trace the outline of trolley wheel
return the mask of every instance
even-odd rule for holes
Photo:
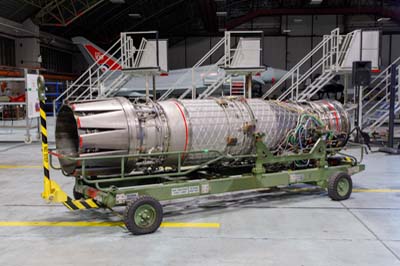
[[[24,143],[27,144],[31,144],[32,143],[32,139],[31,136],[25,136]]]
[[[140,196],[135,199],[129,202],[126,207],[124,215],[124,221],[127,228],[131,233],[135,235],[139,235],[151,233],[155,232],[159,227],[162,221],[163,217],[163,210],[161,204],[155,199],[149,196]]]
[[[337,201],[345,200],[349,198],[352,192],[352,180],[350,175],[344,172],[339,172],[334,174],[329,178],[328,185],[328,194],[331,199]]]
[[[75,186],[73,189],[73,196],[75,200],[80,200],[80,199],[84,198],[84,195],[81,193],[75,190]]]

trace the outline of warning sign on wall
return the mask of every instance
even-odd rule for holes
[[[36,118],[40,116],[40,105],[39,101],[38,92],[37,80],[39,75],[35,74],[27,74],[26,81],[26,94],[27,114],[28,118]]]

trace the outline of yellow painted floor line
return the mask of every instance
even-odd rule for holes
[[[400,193],[400,189],[373,189],[375,188],[369,189],[358,189],[354,188],[352,191],[352,192],[361,193]],[[312,192],[318,190],[318,188],[296,188],[294,189],[289,189],[286,191],[293,192]]]
[[[0,169],[39,169],[43,167],[44,166],[36,165],[0,165]]]
[[[91,221],[78,221],[74,222],[62,221],[58,222],[54,221],[0,221],[0,227],[36,227],[34,226],[43,227],[101,227],[124,226],[124,222],[113,222]],[[185,222],[163,222],[160,227],[183,228],[220,228],[220,223],[207,223]]]
[[[379,193],[400,193],[400,189],[353,189],[353,192],[362,192]]]

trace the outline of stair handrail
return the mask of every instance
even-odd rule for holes
[[[375,110],[381,106],[383,102],[387,102],[388,100],[386,96],[375,102],[372,106],[366,107],[375,101],[376,98],[383,92],[388,90],[391,85],[390,76],[390,70],[392,66],[396,64],[400,61],[400,57],[399,57],[395,60],[377,76],[374,79],[371,83],[372,84],[376,82],[378,83],[367,93],[363,96],[363,100],[362,111],[363,118],[368,118]],[[372,94],[373,91],[376,94],[374,95],[366,101],[364,100]],[[395,88],[397,94],[399,90],[399,84],[397,84]],[[396,75],[399,75],[398,70],[399,72],[400,66],[397,66],[396,71],[397,71]],[[379,87],[384,83],[385,83],[383,87]],[[367,119],[363,119],[366,124]],[[378,89],[380,90],[377,93],[376,90]],[[400,92],[399,95],[400,97]]]
[[[290,87],[281,94],[278,98],[278,100],[282,100],[286,98],[289,94],[293,92],[295,86],[297,86],[296,89],[302,83],[320,67],[330,58],[326,56],[327,57],[321,57],[312,67],[308,69],[306,73],[302,74],[299,79],[295,79],[297,80],[293,83],[292,83]],[[297,89],[296,92],[295,99],[297,99],[300,95],[299,96]],[[321,74],[320,78],[322,76]]]
[[[192,72],[192,89],[194,89],[196,85],[195,82],[195,73],[196,69],[200,66],[225,43],[225,37],[222,37],[213,48],[208,52],[193,66],[191,70]],[[192,95],[192,98],[195,98],[195,95]]]
[[[321,78],[317,80],[316,84],[312,83],[305,89],[308,90],[307,93],[303,93],[302,92],[301,97],[297,98],[297,100],[310,100],[320,89],[321,88],[327,84],[334,76],[335,75],[333,71],[330,71],[325,73],[326,76],[321,75]]]
[[[139,46],[139,49],[138,49],[136,57],[134,57],[134,61],[133,65],[136,67],[139,67],[142,56],[145,50],[145,46],[146,46],[148,41],[146,40],[148,39],[142,38],[141,42]]]
[[[341,66],[345,58],[346,53],[347,55],[348,48],[349,48],[352,41],[355,35],[356,30],[351,32],[345,35],[344,39],[343,40],[343,44],[342,42],[341,48],[338,55],[338,65]]]
[[[325,38],[316,46],[301,60],[289,71],[264,94],[264,95],[260,98],[265,99],[274,92],[281,85],[296,72],[299,72],[300,67],[305,63],[315,54],[323,47],[329,42],[330,42],[334,35],[335,34],[331,34],[326,38]],[[336,29],[331,32],[333,33],[335,30],[339,30],[337,29]],[[328,56],[330,56],[330,53],[328,53]]]
[[[234,49],[230,48],[228,52],[231,53],[229,54],[227,53],[224,55],[228,58],[225,61],[225,67],[229,67],[236,62],[234,62],[235,58],[236,60],[240,54],[240,53],[243,49],[242,38],[240,38],[236,48]],[[233,55],[230,55],[232,54],[233,52]]]
[[[231,78],[232,75],[226,75],[221,77],[215,82],[211,85],[202,93],[196,98],[198,99],[203,99],[209,96],[218,88],[230,78]]]
[[[371,107],[364,113],[363,114],[364,117],[366,117],[380,105],[384,102],[387,102],[386,97],[383,97],[383,98],[379,100]],[[397,93],[399,85],[396,85],[395,88],[396,93]],[[364,106],[367,104],[363,104]],[[384,87],[383,89],[385,89]],[[389,85],[390,87],[390,84]]]
[[[362,108],[363,114],[366,115],[367,113],[371,113],[369,112],[376,107],[378,106],[374,105],[371,108],[370,106],[366,112],[363,111],[366,109],[366,105],[367,106],[374,102],[375,99],[382,93],[387,90],[387,89],[390,85],[390,81],[376,93],[367,101],[363,103]],[[384,100],[382,101],[388,101],[384,98],[387,98],[385,97],[378,101]],[[384,83],[382,82],[386,80],[382,80],[378,85]]]
[[[76,96],[75,101],[79,101],[82,97],[84,97],[83,100],[86,100],[91,99],[92,90],[90,93],[86,95],[84,94],[91,88],[89,87],[82,93],[77,97]],[[107,92],[108,92],[115,82],[117,80],[121,77],[125,75],[121,74],[119,76],[114,79],[110,85],[110,86],[107,87]],[[103,92],[99,91],[97,98],[101,98]],[[100,83],[99,88],[101,85]]]
[[[320,81],[325,79],[327,78],[331,79],[333,76],[334,71],[330,70],[331,71],[326,71],[321,74],[318,78],[312,81],[312,83],[307,86],[304,91],[301,92],[301,94],[297,94],[296,100],[305,99],[310,99],[314,94],[318,92],[320,84],[321,84]],[[302,77],[305,76],[302,81],[303,82],[307,77],[312,75],[315,71],[329,59],[328,57],[323,57],[315,64],[314,64],[312,68],[310,68],[308,72],[310,72],[306,77],[305,73]]]
[[[122,75],[121,75],[112,82],[112,84],[110,84],[110,89],[105,92],[105,93],[101,95],[102,98],[106,98],[113,95],[119,91],[125,83],[129,81],[130,78],[131,77],[124,74]]]
[[[218,50],[225,41],[225,37],[223,37],[209,50],[201,59],[197,61],[195,65],[194,65],[173,84],[159,99],[160,100],[165,100],[172,92],[176,90],[178,85],[190,74],[192,78],[192,88],[187,88],[191,91],[194,85],[195,87],[195,79],[194,74],[196,69],[200,66],[217,50]]]
[[[367,126],[366,129],[371,130],[372,130],[380,126],[388,119],[389,119],[389,110],[388,110],[379,118],[372,124]],[[395,108],[394,112],[396,113],[400,111],[400,104],[397,103],[395,106]]]
[[[110,53],[116,46],[119,42],[120,41],[117,41],[101,56],[95,60],[95,62],[80,76],[62,93],[54,100],[53,101],[53,106],[55,106],[54,103],[61,100],[64,96],[64,95],[68,94],[68,97],[70,97],[79,89],[79,85],[77,88],[75,88],[71,93],[70,88],[74,88],[80,81],[82,85],[83,84],[84,84],[88,81],[92,74],[92,69],[96,67],[97,67],[97,69],[101,68],[104,64],[99,65],[100,61],[104,59],[104,55],[106,55]],[[85,79],[84,78],[89,74],[89,75],[90,76]],[[64,102],[68,99],[63,99],[62,102]],[[112,54],[111,57],[115,55],[115,53]],[[55,110],[54,109],[54,114],[56,114]]]
[[[229,75],[218,77],[216,81],[215,81],[202,92],[197,98],[200,99],[208,96],[212,94],[215,90],[217,88],[220,86],[221,81],[225,81],[224,82],[229,78],[225,78]]]
[[[110,71],[115,65],[119,64],[122,66],[130,67],[131,64],[127,65],[130,61],[134,67],[138,67],[141,58],[146,46],[147,42],[146,38],[142,38],[139,49],[135,49],[133,45],[132,40],[130,37],[123,34],[121,37],[121,47],[114,52],[112,56],[115,56],[121,50],[121,54],[119,58],[117,58],[107,71],[105,71],[98,77],[97,82],[99,88],[101,86],[100,81],[104,84],[108,80],[114,75],[115,71]],[[115,78],[110,85],[106,87],[107,90],[102,92],[98,94],[98,97],[106,97],[112,93],[116,91],[114,86],[118,86],[122,83],[119,81],[124,80],[125,74],[121,72],[118,77]],[[84,97],[84,100],[88,99],[92,94],[92,86],[88,86],[90,87],[84,91],[75,99],[76,101]],[[89,90],[90,92],[88,95],[84,96]],[[128,51],[126,45],[130,46]]]
[[[135,53],[139,53],[139,52],[144,50],[144,48],[140,49],[137,49],[133,50],[133,53],[127,56],[122,54],[122,49],[123,48],[119,49],[114,52],[115,54],[119,51],[121,50],[121,56],[115,60],[115,62],[110,66],[110,70],[111,69],[116,65],[118,64],[122,66],[127,66],[127,62],[131,60],[135,60],[138,56],[137,54],[135,58]],[[114,91],[114,87],[116,83],[115,80],[119,80],[119,79],[124,77],[125,75],[122,71],[118,74],[120,75],[114,79],[110,85],[106,87],[106,91],[101,92],[103,95],[98,94],[98,98],[106,94],[109,90]],[[111,71],[105,71],[100,77],[101,83],[103,84],[116,73],[118,73],[119,72]],[[85,94],[88,90],[87,88],[82,94]],[[100,87],[101,86],[100,82],[98,82],[98,86]],[[104,75],[108,75],[107,77],[103,78]],[[85,97],[86,100],[89,97]],[[142,40],[143,41],[144,37]]]
[[[206,77],[210,73],[212,68],[215,67],[216,67],[218,71],[218,69],[220,64],[225,61],[225,56],[223,56],[214,64],[209,66],[208,70],[207,71],[204,75]],[[179,99],[184,99],[192,90],[192,88],[187,88],[179,97]],[[218,76],[217,79],[215,82],[218,82]],[[215,83],[213,83],[208,86],[211,86]]]
[[[91,82],[91,78],[90,81],[89,79],[90,83],[87,89],[82,92],[81,93],[81,94],[76,97],[75,101],[79,100],[82,97],[88,92],[86,91],[90,91],[91,92],[87,95],[91,96],[93,92],[92,89],[94,87],[100,87],[102,83],[104,83],[115,73],[114,70],[109,70],[111,69],[115,66],[119,64],[121,61],[121,59],[119,58],[115,60],[113,64],[111,64],[110,68],[105,71],[104,72],[103,70],[101,75],[98,75],[98,74],[101,70],[101,67],[98,68],[93,74],[93,75],[97,73],[97,74],[97,78],[95,82]],[[82,84],[78,85],[79,88],[85,86],[83,82]]]
[[[189,69],[177,79],[175,83],[167,90],[162,94],[158,100],[165,100],[173,91],[177,90],[178,85],[190,75],[191,77],[191,70]],[[178,89],[183,89],[184,88],[180,88]]]
[[[391,66],[398,63],[400,61],[400,57],[399,57],[396,59],[386,68],[378,75],[372,80],[370,84],[372,84],[378,80],[381,80],[375,87],[363,96],[363,100],[370,95],[373,91],[377,89],[378,86],[382,84],[382,80],[383,81],[385,80],[380,78],[382,78],[383,75],[388,75],[390,71]]]
[[[377,127],[381,125],[388,119],[389,111],[385,111],[383,115],[377,119],[376,120],[373,124],[369,125],[367,125],[368,118],[370,118],[374,110],[376,114],[376,111],[382,104],[386,102],[387,104],[387,97],[383,97],[379,100],[363,114],[363,126],[366,126],[367,129],[372,129]],[[391,82],[389,81],[375,96],[368,101],[369,104],[373,98],[374,99],[382,92],[387,89],[391,86]],[[395,112],[398,112],[400,109],[400,105],[399,101],[397,101],[395,107]],[[396,83],[395,89],[395,93],[397,93],[400,97],[399,89],[400,85]],[[363,104],[364,108],[366,104]],[[398,72],[395,74],[398,75]],[[398,67],[397,70],[395,71],[398,71]]]
[[[111,64],[110,68],[105,71],[103,71],[101,75],[97,77],[97,79],[95,83],[90,83],[90,84],[87,89],[84,90],[81,94],[76,97],[75,101],[77,101],[83,97],[87,98],[85,94],[89,91],[91,92],[88,94],[86,94],[90,97],[92,94],[93,93],[92,88],[95,87],[96,87],[95,85],[97,82],[97,88],[98,86],[99,87],[107,81],[115,72],[114,70],[109,70],[111,69],[115,66],[121,63],[121,58],[119,58],[115,60],[113,64]],[[97,74],[101,69],[100,66],[96,71]],[[83,86],[84,82],[83,84],[77,86],[83,87],[84,85]],[[122,75],[122,74],[123,73],[119,74]]]

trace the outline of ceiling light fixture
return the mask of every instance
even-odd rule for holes
[[[378,18],[377,21],[378,22],[384,22],[389,21],[392,19],[388,17],[380,17],[382,18]]]
[[[135,18],[141,18],[141,14],[135,13],[131,13],[127,15],[130,17]]]
[[[311,0],[310,3],[312,5],[317,5],[322,3],[324,1],[322,0]]]

